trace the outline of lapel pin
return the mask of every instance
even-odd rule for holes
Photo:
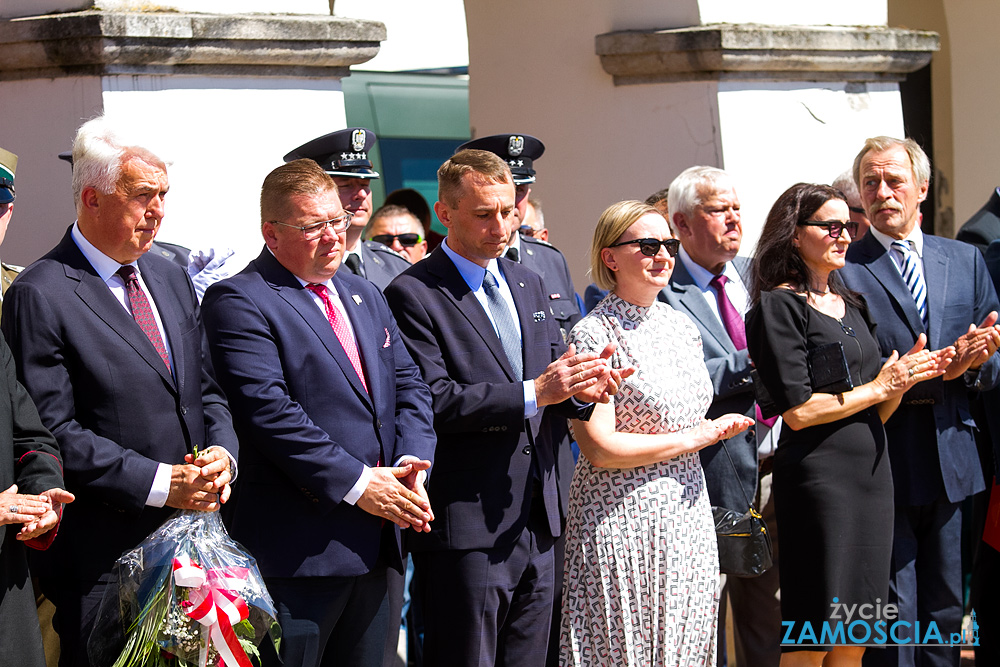
[[[523,288],[526,285],[523,282],[519,282],[518,285]]]
[[[356,304],[360,305],[362,303],[362,299],[360,295],[354,294],[352,297]]]

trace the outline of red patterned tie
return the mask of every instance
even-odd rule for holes
[[[359,353],[355,341],[348,328],[341,318],[340,314],[333,304],[327,292],[327,288],[323,285],[311,283],[305,287],[318,295],[322,301],[330,324],[353,366],[366,392],[368,391]]]
[[[171,369],[170,359],[156,323],[149,301],[139,283],[133,265],[122,265],[116,273],[122,278],[125,284],[127,297],[134,319],[148,338],[169,370]]]

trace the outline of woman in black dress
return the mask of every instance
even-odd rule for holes
[[[787,637],[804,643],[783,646],[782,667],[805,665],[860,665],[865,648],[853,644],[875,642],[875,635],[863,642],[865,628],[855,628],[851,637],[823,637],[823,627],[836,631],[838,603],[848,605],[887,604],[893,521],[893,487],[882,424],[898,406],[902,394],[916,382],[942,375],[955,350],[924,351],[925,336],[901,358],[895,352],[883,364],[874,334],[875,327],[862,296],[845,288],[837,274],[858,224],[850,222],[845,196],[827,185],[797,184],[782,194],[771,209],[758,244],[751,287],[752,308],[747,317],[748,349],[762,381],[785,420],[774,459],[773,489],[781,555],[780,575],[782,615]],[[824,364],[813,354],[814,371],[847,365],[853,389],[830,393],[814,391],[810,375],[810,352],[823,345],[842,344]]]

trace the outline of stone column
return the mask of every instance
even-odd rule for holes
[[[246,259],[256,255],[261,245],[258,202],[260,183],[286,152],[306,140],[346,125],[341,79],[349,75],[351,66],[373,59],[386,35],[382,23],[331,16],[327,0],[288,0],[289,11],[310,11],[314,14],[190,14],[181,2],[158,6],[157,11],[133,10],[129,2],[99,2],[96,9],[73,10],[94,4],[77,0],[16,0],[5,5],[8,18],[0,19],[0,144],[21,156],[14,226],[4,245],[4,261],[29,263],[53,246],[75,217],[68,166],[56,154],[69,149],[75,130],[83,121],[101,112],[116,119],[126,131],[170,160],[171,189],[160,239],[196,248],[218,245],[234,247]],[[186,3],[219,11],[238,4],[246,11],[262,11],[263,0]],[[16,17],[27,8],[64,13]]]

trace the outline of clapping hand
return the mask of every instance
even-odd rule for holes
[[[944,380],[952,380],[961,376],[968,370],[977,370],[1000,346],[1000,326],[997,326],[998,312],[992,311],[978,327],[970,324],[968,331],[957,339],[953,346],[956,351],[953,361],[944,375]]]

